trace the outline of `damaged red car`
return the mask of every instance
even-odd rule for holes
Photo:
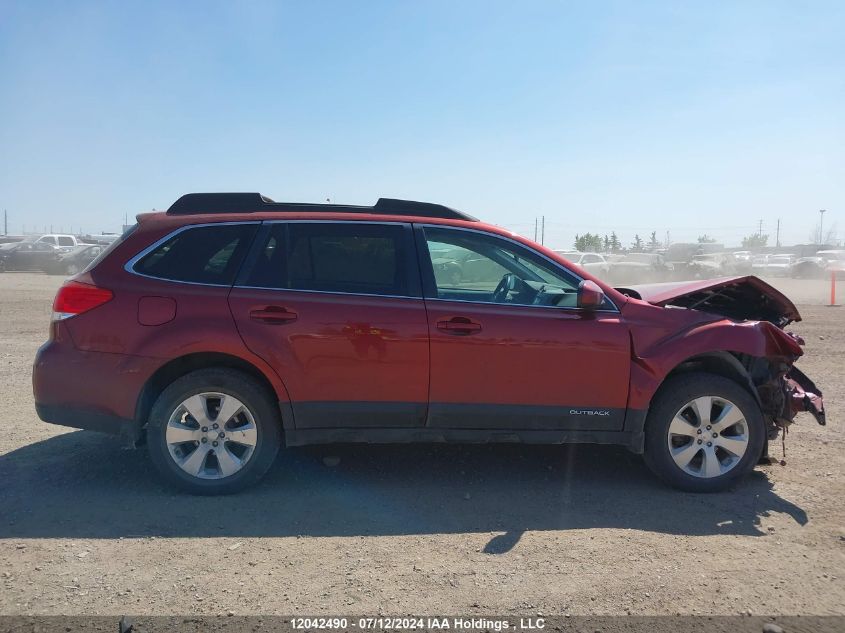
[[[199,494],[230,493],[255,483],[267,472],[281,447],[336,442],[492,442],[620,444],[640,454],[658,477],[678,488],[694,491],[721,491],[749,472],[766,452],[766,446],[803,410],[825,424],[821,391],[793,365],[802,354],[801,340],[783,329],[801,316],[785,296],[755,277],[612,288],[545,247],[441,205],[381,198],[373,207],[277,203],[257,194],[187,194],[165,212],[139,215],[137,225],[57,292],[49,338],[36,355],[33,377],[37,413],[47,422],[117,434],[130,448],[144,444],[161,476],[182,489]]]

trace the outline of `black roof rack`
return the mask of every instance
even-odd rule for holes
[[[261,212],[283,212],[366,213],[478,221],[474,217],[445,206],[431,203],[385,198],[381,198],[372,206],[300,203],[279,203],[258,193],[193,193],[183,195],[167,209],[167,215],[182,215]]]

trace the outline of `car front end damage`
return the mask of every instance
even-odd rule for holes
[[[756,386],[764,412],[776,428],[784,429],[790,426],[798,412],[809,412],[821,426],[827,424],[822,392],[807,376],[791,363],[781,359],[770,359],[770,379]]]
[[[799,412],[809,412],[821,426],[826,424],[826,415],[822,393],[815,383],[794,365],[803,354],[804,339],[784,329],[790,323],[800,321],[801,317],[795,305],[784,295],[757,277],[744,276],[702,281],[643,285],[616,289],[631,297],[665,308],[687,308],[689,314],[700,313],[707,321],[691,322],[691,328],[683,333],[684,346],[699,340],[701,353],[721,347],[739,361],[764,414],[770,441],[785,433]],[[716,315],[729,321],[710,321],[706,315]]]

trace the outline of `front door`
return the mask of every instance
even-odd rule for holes
[[[297,429],[367,427],[419,427],[424,425],[428,400],[429,365],[427,324],[410,224],[394,223],[336,222],[290,222],[266,223],[246,272],[231,291],[229,302],[241,336],[248,348],[273,366],[285,384],[291,399],[295,425]]]
[[[628,330],[615,306],[609,300],[599,311],[577,309],[577,276],[515,241],[479,231],[420,225],[416,227],[427,307],[431,352],[431,374],[429,427],[491,429],[622,430],[629,385],[630,342]]]

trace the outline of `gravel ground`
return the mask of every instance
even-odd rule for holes
[[[652,479],[638,457],[613,447],[433,446],[346,446],[287,450],[261,486],[233,498],[200,498],[177,495],[158,483],[143,451],[122,451],[114,438],[50,426],[36,419],[29,380],[33,355],[46,334],[52,296],[62,280],[41,275],[0,274],[0,385],[8,422],[0,440],[0,614],[329,614],[425,613],[448,614],[845,614],[845,439],[843,435],[845,308],[825,308],[825,282],[774,282],[799,302],[805,321],[793,327],[808,343],[800,367],[824,389],[830,424],[824,429],[804,414],[787,439],[787,464],[761,468],[730,492],[711,495],[684,494],[667,489]],[[339,457],[339,464],[327,467],[322,457]]]

